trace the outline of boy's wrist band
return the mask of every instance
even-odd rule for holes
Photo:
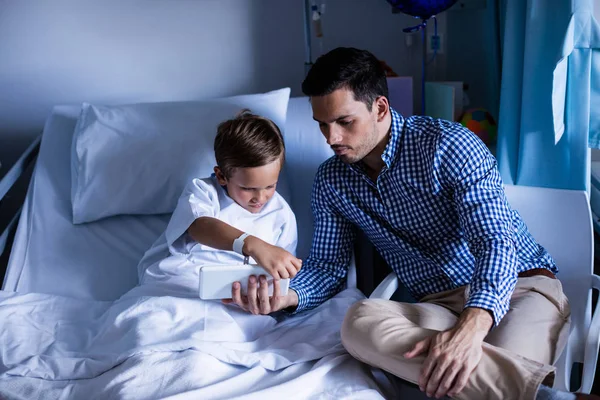
[[[233,245],[233,251],[241,255],[246,256],[243,252],[243,248],[245,239],[249,236],[251,236],[247,233],[244,233],[236,239],[234,240]]]

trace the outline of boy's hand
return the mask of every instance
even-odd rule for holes
[[[271,245],[254,236],[250,236],[245,239],[244,243],[243,252],[251,257],[276,280],[281,279],[293,278],[300,269],[302,265],[302,261],[294,256],[290,253],[282,248]]]
[[[225,299],[222,303],[229,304],[234,303],[246,311],[256,315],[266,315],[290,307],[296,307],[298,304],[298,296],[294,290],[289,289],[287,296],[281,296],[280,289],[280,285],[278,280],[273,280],[273,296],[269,297],[268,292],[268,284],[265,276],[256,277],[251,275],[248,282],[248,291],[246,296],[241,295],[241,283],[235,282],[232,287],[232,299]]]

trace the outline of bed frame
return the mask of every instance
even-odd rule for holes
[[[41,134],[30,145],[0,181],[0,204],[6,200],[7,195],[24,176],[27,171],[35,164],[39,151],[41,139]],[[0,238],[0,257],[5,258],[5,250],[12,248],[12,242],[8,240],[14,232],[21,213],[22,207],[19,207],[14,214],[8,216],[10,219],[6,226],[0,226],[1,231]]]

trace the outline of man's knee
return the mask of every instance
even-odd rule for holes
[[[341,330],[341,338],[343,346],[354,356],[360,347],[370,347],[377,346],[377,322],[381,316],[381,303],[384,300],[373,300],[365,299],[355,303],[348,309],[343,322]]]
[[[342,343],[349,352],[354,346],[354,344],[362,339],[364,332],[362,332],[360,320],[363,316],[368,315],[370,307],[368,299],[358,301],[351,306],[346,313],[341,330],[341,335]]]

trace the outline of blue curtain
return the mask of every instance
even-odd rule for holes
[[[501,12],[499,29],[503,36],[501,43],[502,53],[499,126],[497,150],[499,165],[505,183],[524,185],[586,190],[589,184],[590,152],[588,146],[600,148],[600,29],[593,16],[593,0],[499,0],[495,7]]]

